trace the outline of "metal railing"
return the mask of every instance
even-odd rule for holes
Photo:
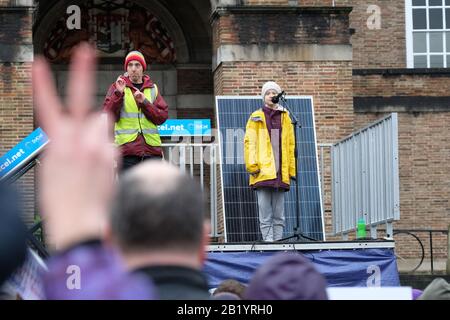
[[[46,248],[44,244],[45,244],[43,233],[44,232],[43,230],[42,221],[40,221],[35,224],[28,230],[27,239],[31,247],[32,247],[38,252],[39,256],[43,258],[44,259],[49,257],[49,253]]]
[[[393,233],[394,235],[394,239],[395,241],[395,236],[400,234],[404,234],[410,237],[410,241],[419,243],[417,245],[419,248],[420,255],[418,263],[412,266],[409,272],[413,272],[419,269],[423,263],[425,256],[425,247],[420,237],[416,233],[428,233],[429,246],[430,258],[430,265],[431,273],[434,274],[434,263],[433,240],[433,234],[446,234],[448,237],[448,230],[430,229],[394,229]],[[403,259],[397,254],[396,254],[397,258]],[[413,244],[412,249],[415,249]]]
[[[351,230],[355,230],[359,219],[364,218],[365,224],[370,225],[371,237],[376,239],[377,225],[386,224],[388,237],[392,237],[393,231],[392,221],[400,219],[399,191],[398,140],[398,122],[396,112],[356,132],[334,145],[331,152],[332,174],[332,205],[334,234],[342,234],[345,240]]]
[[[163,143],[164,153],[165,160],[179,167],[183,172],[188,173],[192,177],[198,177],[202,191],[208,192],[209,198],[210,217],[211,225],[210,237],[216,237],[220,236],[218,229],[218,220],[217,216],[218,208],[218,193],[217,178],[219,161],[218,160],[218,144],[212,143]]]

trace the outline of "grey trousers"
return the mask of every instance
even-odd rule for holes
[[[256,189],[259,211],[259,216],[260,228],[263,240],[264,241],[273,241],[280,240],[283,236],[283,230],[285,225],[284,206],[284,196],[285,192],[283,190],[269,189]]]

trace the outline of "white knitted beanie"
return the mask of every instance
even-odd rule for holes
[[[264,101],[264,99],[265,95],[268,90],[274,90],[278,93],[277,94],[281,93],[281,89],[279,85],[276,82],[272,81],[268,81],[263,85],[261,93],[263,101]]]

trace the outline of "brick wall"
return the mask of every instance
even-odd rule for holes
[[[356,32],[352,35],[351,42],[353,46],[353,68],[406,68],[406,62],[405,13],[404,0],[398,1],[374,0],[375,1],[345,0],[334,0],[336,7],[354,7],[350,16],[350,27]],[[298,5],[302,7],[315,6],[332,6],[333,0],[300,0],[296,1],[280,0],[243,0],[244,5],[253,5],[257,6],[272,5],[286,6],[291,5]],[[374,13],[370,9],[368,13],[369,6],[377,5],[380,10],[381,25],[381,29],[373,29],[370,18]]]
[[[31,63],[2,63],[0,66],[0,120],[1,127],[0,132],[2,138],[1,140],[0,151],[2,154],[7,151],[19,141],[29,134],[33,127],[33,118],[31,76]]]
[[[394,1],[376,0],[372,1],[348,0],[336,0],[336,6],[346,6],[353,7],[350,17],[350,28],[354,28],[355,32],[352,36],[351,41],[353,48],[353,66],[355,69],[362,68],[406,68],[406,62],[405,14],[404,0],[398,1]],[[370,29],[368,26],[368,21],[373,12],[367,12],[370,5],[375,5],[379,7],[381,11],[381,29]]]
[[[178,94],[213,94],[213,80],[212,73],[210,69],[178,69],[177,72]]]
[[[223,15],[213,23],[213,52],[216,50],[219,44],[269,44],[349,44],[349,39],[348,18],[346,14],[334,14],[332,15],[328,12],[317,9],[317,11],[311,12],[305,11],[297,12],[279,11],[269,14],[263,12],[259,13],[246,14],[245,12],[235,12]]]
[[[31,13],[26,10],[4,11],[1,7],[9,4],[9,1],[4,1],[0,0],[0,50],[2,51],[0,62],[0,154],[2,155],[8,151],[22,139],[32,132],[34,128],[31,79],[31,62],[16,62],[16,57],[20,56],[20,45],[32,45],[32,35],[31,28],[32,18]],[[22,194],[25,221],[29,223],[33,222],[35,209],[34,204],[35,200],[34,191],[34,171],[30,171],[21,179],[17,182],[18,188]]]
[[[373,75],[357,75],[353,76],[353,84],[354,96],[381,96],[385,97],[396,96],[431,96],[435,97],[444,96],[449,96],[450,80],[450,74],[441,76],[434,74],[425,75],[421,74],[411,75],[406,74],[392,75],[384,75],[377,74]]]
[[[0,44],[32,44],[32,28],[31,30],[32,18],[31,13],[25,10],[17,10],[11,11],[5,10],[3,11],[0,6]]]
[[[351,68],[351,63],[347,62],[294,62],[290,63],[250,62],[236,62],[232,63],[223,63],[215,74],[215,84],[220,83],[216,88],[215,95],[259,95],[264,81],[275,80],[289,95],[313,95],[318,142],[332,142],[350,133],[353,129],[352,81]]]
[[[332,195],[331,191],[332,186],[331,175],[331,148],[327,146],[319,146],[322,141],[318,141],[319,145],[317,149],[317,152],[319,164],[319,174],[323,177],[323,181],[321,181],[322,194],[323,196],[324,215],[325,233],[327,241],[336,240],[342,240],[338,237],[333,236],[332,213]],[[323,172],[321,172],[322,168],[321,165],[323,160]]]

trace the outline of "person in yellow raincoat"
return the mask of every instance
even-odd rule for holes
[[[270,80],[263,85],[261,94],[265,105],[251,114],[246,126],[246,131],[244,141],[244,154],[246,169],[250,175],[249,180],[250,186],[256,190],[259,212],[259,218],[262,240],[268,242],[282,239],[285,224],[284,205],[284,193],[289,190],[291,178],[295,178],[295,158],[294,154],[295,144],[294,130],[288,111],[277,103],[272,102],[272,98],[278,95],[281,91],[280,85]]]

